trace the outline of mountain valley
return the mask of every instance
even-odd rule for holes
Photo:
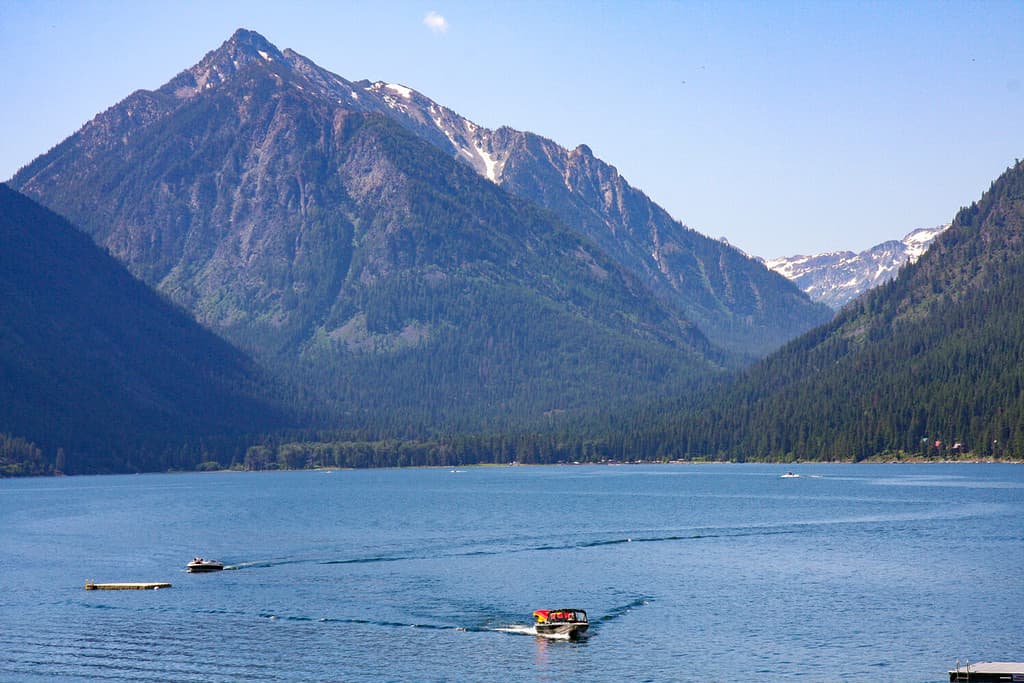
[[[571,150],[532,132],[484,128],[403,84],[343,78],[251,31],[243,30],[156,90],[137,90],[20,170],[0,193],[9,254],[0,268],[5,305],[0,367],[5,402],[0,417],[0,465],[15,473],[127,471],[218,466],[283,467],[692,459],[863,459],[879,455],[1010,457],[1024,453],[1020,298],[1024,167],[1015,164],[952,223],[865,250],[761,261],[677,221],[582,143]]]

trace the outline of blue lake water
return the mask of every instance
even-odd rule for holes
[[[783,467],[754,465],[638,465],[150,475],[0,481],[0,680],[309,681],[944,681],[957,659],[1023,660],[1024,647],[1024,467],[1007,465],[800,465],[797,479],[782,479]],[[547,607],[579,607],[591,615],[591,637],[578,642],[548,640],[531,635],[530,612]],[[84,581],[170,581],[173,588],[153,591],[84,591]],[[183,567],[195,554],[221,559],[230,569],[214,574],[188,575]]]

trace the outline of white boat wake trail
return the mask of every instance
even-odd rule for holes
[[[506,626],[491,629],[497,632],[507,633],[521,635],[538,636],[558,640],[570,640],[569,635],[565,633],[557,634],[538,634],[534,626],[520,625],[513,624]]]

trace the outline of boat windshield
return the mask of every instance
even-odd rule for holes
[[[562,609],[560,610],[536,610],[533,614],[538,623],[564,623],[566,622],[587,623],[587,616],[585,611],[572,609]]]

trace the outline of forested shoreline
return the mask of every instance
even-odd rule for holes
[[[658,443],[629,438],[575,439],[553,434],[466,436],[429,440],[380,439],[376,440],[296,440],[282,436],[262,438],[253,443],[245,439],[222,439],[218,444],[209,440],[162,449],[140,449],[131,453],[121,452],[116,459],[108,457],[106,467],[96,468],[62,449],[52,454],[23,439],[0,434],[0,479],[4,477],[206,471],[244,471],[434,467],[656,463],[859,463],[1024,462],[1021,458],[1008,455],[983,456],[966,450],[936,447],[917,453],[898,451],[883,452],[867,457],[740,457],[684,454],[663,448]]]

